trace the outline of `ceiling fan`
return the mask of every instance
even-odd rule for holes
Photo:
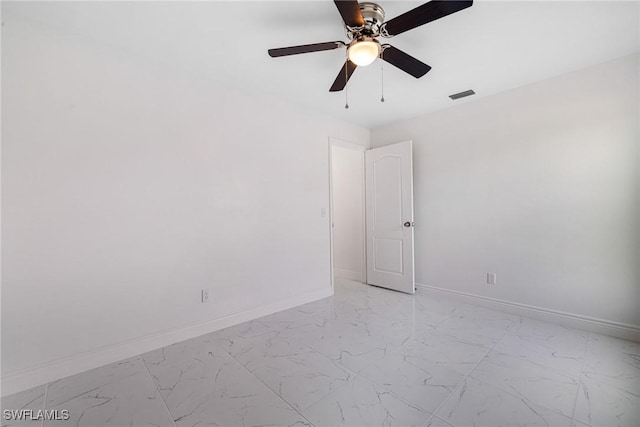
[[[338,41],[301,45],[267,50],[271,57],[277,57],[329,50],[347,47],[347,59],[330,89],[331,92],[340,91],[344,89],[349,79],[357,67],[369,65],[378,57],[417,78],[421,77],[429,71],[431,67],[406,53],[388,44],[382,44],[378,41],[378,37],[389,38],[430,22],[472,6],[473,1],[440,1],[434,0],[417,7],[388,21],[384,21],[385,15],[384,11],[377,3],[365,2],[360,3],[356,0],[333,0],[344,22],[349,42]]]

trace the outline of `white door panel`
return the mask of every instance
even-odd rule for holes
[[[415,293],[414,264],[412,154],[412,143],[410,141],[365,151],[366,197],[367,263],[367,283],[374,285],[409,293]]]

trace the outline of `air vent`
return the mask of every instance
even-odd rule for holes
[[[458,93],[448,96],[453,100],[455,100],[469,96],[473,95],[476,93],[472,90],[469,90]]]

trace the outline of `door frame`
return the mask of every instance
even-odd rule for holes
[[[329,159],[329,222],[330,244],[330,272],[331,290],[334,294],[334,277],[335,273],[334,256],[334,202],[333,197],[334,193],[333,186],[333,147],[339,147],[354,150],[362,153],[361,157],[362,167],[361,184],[363,205],[362,208],[362,233],[363,237],[362,246],[362,283],[367,284],[367,267],[366,244],[366,197],[365,174],[365,153],[367,147],[342,140],[338,138],[329,137],[328,151]]]

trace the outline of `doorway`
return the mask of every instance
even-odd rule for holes
[[[405,141],[368,150],[361,146],[330,138],[330,158],[331,276],[332,290],[336,280],[354,281],[411,294],[415,293],[414,242],[412,141]]]
[[[366,283],[366,251],[365,228],[365,147],[331,138],[330,143],[330,171],[332,254],[332,283],[336,280],[350,280],[362,283]]]

